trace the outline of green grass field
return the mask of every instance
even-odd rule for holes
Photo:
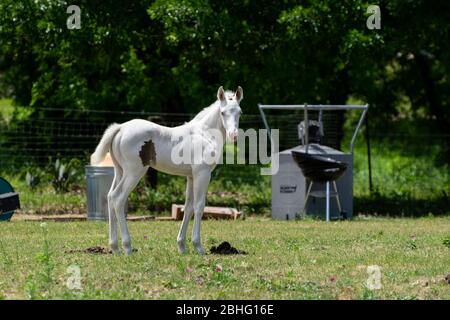
[[[450,217],[427,217],[416,219],[394,219],[382,218],[328,223],[320,221],[273,221],[262,217],[236,221],[205,221],[202,225],[203,244],[208,248],[226,240],[238,249],[248,251],[247,255],[224,256],[209,254],[203,257],[194,254],[191,245],[188,255],[177,254],[176,239],[179,223],[166,221],[130,222],[129,226],[136,252],[131,257],[76,252],[71,254],[70,250],[82,250],[90,247],[107,245],[107,224],[102,222],[48,222],[44,228],[37,222],[13,222],[0,224],[0,298],[7,299],[197,299],[450,299],[450,285],[443,280],[450,271],[450,249],[447,244],[450,234]],[[370,265],[380,266],[381,274],[381,290],[369,290],[366,285],[369,275],[366,267]],[[71,290],[66,285],[67,280],[73,276],[67,269],[74,265],[80,268],[82,290]]]
[[[107,223],[95,222],[49,222],[44,229],[39,223],[17,221],[0,224],[0,299],[280,299],[450,299],[450,286],[444,279],[450,272],[450,219],[448,201],[450,178],[448,164],[439,160],[442,153],[440,139],[424,145],[423,141],[379,138],[372,140],[373,194],[368,193],[368,174],[364,137],[359,135],[356,146],[354,164],[355,215],[423,216],[420,218],[356,218],[352,221],[327,223],[313,220],[281,222],[270,220],[270,177],[260,177],[256,166],[217,167],[208,191],[208,205],[231,206],[243,211],[248,218],[240,221],[206,221],[202,224],[203,244],[207,248],[226,240],[239,249],[247,251],[248,255],[226,256],[213,255],[197,256],[190,245],[190,254],[178,255],[176,244],[179,223],[158,221],[128,223],[136,250],[131,257],[75,252],[96,246],[107,247]],[[0,167],[0,175],[10,181],[21,198],[22,213],[41,215],[86,213],[84,169],[81,165],[68,193],[57,193],[51,185],[53,163],[43,167],[21,162],[19,165]],[[153,215],[169,214],[171,203],[184,203],[185,179],[160,174],[157,191],[146,187],[143,180],[130,197],[129,212],[134,214]],[[381,271],[381,290],[371,290],[366,286],[369,278],[368,266],[378,266]],[[0,118],[5,124],[10,121],[14,110],[9,99],[0,101]],[[82,290],[70,290],[65,283],[73,277],[71,265],[80,269]],[[27,171],[40,176],[41,181],[35,189],[26,184],[25,175]],[[343,144],[348,145],[348,133]]]

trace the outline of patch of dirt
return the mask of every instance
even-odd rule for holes
[[[247,254],[247,252],[240,250],[237,249],[231,246],[229,242],[224,241],[218,246],[212,246],[210,250],[211,253],[214,254],[230,255],[233,254]]]
[[[74,249],[66,251],[66,253],[79,253],[98,254],[111,254],[113,253],[112,250],[102,247],[98,246],[94,246],[84,249]],[[132,252],[136,252],[138,251],[135,247],[134,249],[133,247]]]
[[[75,250],[74,249],[66,251],[68,253],[79,253],[98,254],[112,254],[112,251],[103,247],[97,246],[93,246],[95,247],[90,247],[85,249],[81,249]]]

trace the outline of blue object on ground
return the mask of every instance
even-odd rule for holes
[[[9,221],[15,212],[14,210],[19,209],[20,207],[19,197],[17,193],[15,193],[13,188],[9,182],[4,179],[0,177],[0,221]]]

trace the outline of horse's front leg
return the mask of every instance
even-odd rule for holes
[[[186,244],[185,244],[188,225],[194,211],[194,200],[193,181],[193,177],[187,177],[186,195],[186,199],[184,209],[184,214],[182,223],[178,234],[177,241],[180,253],[186,253]]]
[[[205,204],[207,190],[209,183],[211,174],[211,170],[207,169],[204,169],[194,173],[193,181],[194,191],[194,222],[192,236],[192,242],[195,248],[200,255],[204,255],[205,251],[201,243],[200,230],[200,226]]]

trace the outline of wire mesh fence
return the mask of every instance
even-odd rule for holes
[[[180,125],[193,118],[195,114],[184,114],[141,112],[112,112],[96,110],[87,111],[50,109],[36,109],[32,117],[21,120],[16,120],[0,126],[0,166],[2,170],[6,169],[10,172],[23,171],[26,167],[35,165],[42,166],[58,158],[76,158],[88,165],[89,155],[93,152],[107,126],[113,122],[121,123],[136,118],[146,119],[167,126]],[[412,133],[405,130],[386,127],[385,130],[371,130],[371,153],[373,192],[401,197],[428,199],[435,197],[446,197],[449,193],[450,181],[448,151],[450,136],[423,131]],[[266,114],[271,128],[280,128],[280,151],[300,144],[296,127],[303,119],[303,112],[290,112],[286,113],[275,112]],[[358,137],[354,156],[355,168],[354,177],[355,195],[369,195],[369,173],[365,127]],[[264,177],[259,174],[259,165],[227,165],[218,167],[214,175],[236,183],[262,183],[269,189],[271,177]],[[342,131],[344,114],[336,115],[324,113],[325,144],[346,151],[348,141],[353,131]],[[245,130],[250,128],[257,129],[264,129],[260,115],[243,113],[240,122],[240,127]],[[314,120],[316,115],[312,113],[310,117]]]
[[[195,114],[179,114],[132,112],[114,112],[108,113],[108,117],[101,117],[107,112],[92,110],[85,112],[74,110],[67,116],[53,116],[42,118],[36,117],[15,122],[9,125],[0,126],[0,160],[4,163],[13,163],[25,160],[38,164],[50,157],[56,157],[60,156],[84,159],[92,152],[108,125],[113,122],[122,123],[135,118],[146,119],[167,126],[173,126],[180,125],[193,118]],[[274,128],[283,128],[280,132],[280,150],[298,145],[297,127],[298,123],[303,120],[302,114],[291,115],[267,115]],[[324,122],[327,133],[327,139],[326,144],[336,146],[342,136],[334,118],[325,116]],[[263,126],[259,115],[244,115],[240,119],[240,127],[245,130],[250,128],[262,130]],[[35,110],[36,115],[41,111],[53,111],[48,108]]]

